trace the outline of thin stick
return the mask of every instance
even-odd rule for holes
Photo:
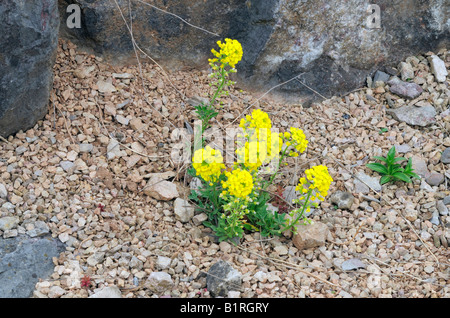
[[[66,118],[64,114],[59,107],[55,105],[55,106],[61,114],[63,117],[66,129],[68,131],[70,139],[71,139],[73,144],[77,144],[74,140],[72,135],[70,131],[67,123]]]

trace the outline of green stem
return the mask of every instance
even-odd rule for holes
[[[308,204],[309,200],[310,197],[312,193],[312,189],[311,188],[308,192],[307,197],[304,203],[301,211],[294,221],[289,224],[289,226],[287,226],[281,231],[283,232],[290,229],[295,226],[300,218],[304,215],[304,212]]]
[[[275,172],[265,184],[262,189],[264,190],[271,184],[277,175],[280,169],[280,167],[286,155],[286,152],[289,147],[286,147],[283,151],[279,160],[278,166],[276,171]]]
[[[216,91],[213,96],[212,100],[210,102],[210,108],[213,108],[217,97],[218,97],[219,92],[221,92],[223,87],[225,83],[225,79],[226,75],[225,70],[225,65],[224,68],[221,68],[221,73],[220,83]]]

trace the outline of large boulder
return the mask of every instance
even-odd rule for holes
[[[52,69],[55,61],[58,38],[59,22],[59,15],[57,0],[34,0],[22,1],[0,1],[0,26],[2,30],[0,34],[0,135],[5,137],[21,130],[25,130],[35,125],[38,120],[42,119],[47,112],[50,92],[53,80]]]
[[[150,3],[159,7],[151,6],[140,1],[123,1],[60,0],[60,9],[63,21],[61,31],[63,35],[88,50],[119,62],[135,56],[129,31],[123,19],[131,26],[131,17],[134,37],[139,47],[168,69],[183,67],[208,67],[207,59],[211,57],[210,49],[216,46],[215,42],[228,37],[237,39],[243,44],[244,56],[238,67],[239,85],[251,89],[263,90],[302,75],[273,91],[305,103],[349,91],[362,85],[367,77],[383,66],[395,66],[407,56],[433,50],[448,44],[450,27],[445,14],[445,0],[420,1],[416,0],[393,1],[383,0],[372,1],[348,0],[269,0],[265,1],[219,0],[202,1],[178,0]],[[69,29],[65,22],[72,12],[66,12],[67,6],[72,3],[78,4],[81,12],[81,27]],[[378,5],[380,15],[368,11],[369,4]],[[177,17],[208,31],[190,26]]]

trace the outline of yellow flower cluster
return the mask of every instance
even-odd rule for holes
[[[239,169],[235,169],[230,172],[225,172],[227,180],[222,183],[223,188],[226,189],[224,192],[235,197],[240,198],[244,198],[248,196],[252,192],[253,188],[253,177],[248,171]]]
[[[217,180],[221,173],[222,169],[225,169],[225,165],[223,163],[223,158],[220,152],[208,146],[205,147],[205,148],[197,150],[194,154],[193,159],[193,167],[195,168],[197,175],[201,176],[204,180],[208,182]]]
[[[272,128],[272,124],[268,114],[263,111],[259,109],[254,109],[256,110],[253,110],[251,115],[247,115],[246,117],[241,119],[240,124],[239,126],[246,132],[250,129],[255,129],[258,133],[258,129],[263,128],[270,129]]]
[[[304,133],[302,130],[294,127],[290,127],[290,133],[285,131],[284,136],[285,140],[286,138],[286,146],[292,146],[294,147],[296,151],[291,151],[288,155],[292,157],[296,157],[300,154],[298,153],[303,153],[306,149],[308,142]]]
[[[278,155],[282,147],[282,140],[279,134],[271,131],[272,124],[268,114],[256,108],[251,114],[241,119],[240,126],[243,129],[246,140],[245,145],[237,149],[238,161],[240,163],[244,162],[246,168],[253,170],[258,169],[261,165],[269,163],[274,158]]]
[[[226,38],[224,44],[220,40],[216,42],[220,48],[220,50],[218,53],[214,48],[210,51],[217,57],[209,60],[211,66],[216,62],[220,62],[220,67],[223,68],[228,64],[233,69],[237,63],[242,59],[243,54],[243,50],[241,45],[239,41]]]
[[[324,201],[325,196],[327,196],[330,186],[333,180],[328,171],[328,167],[321,165],[317,166],[313,166],[312,168],[305,170],[306,178],[302,177],[299,183],[296,188],[296,190],[306,194],[309,190],[313,190],[312,197],[310,197],[311,201],[315,201],[317,196],[317,200]]]

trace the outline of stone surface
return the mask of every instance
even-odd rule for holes
[[[150,196],[158,200],[168,201],[178,197],[179,195],[177,188],[175,184],[157,177],[152,177],[149,181],[144,191],[145,194]]]
[[[423,90],[421,86],[417,85],[416,83],[408,82],[404,82],[399,80],[395,81],[392,80],[387,83],[391,85],[390,88],[390,92],[391,92],[401,97],[403,97],[409,99],[413,99],[417,97],[422,94]]]
[[[419,107],[413,106],[405,106],[395,109],[387,109],[386,112],[391,115],[395,119],[401,122],[404,122],[410,125],[415,125],[424,127],[432,124],[436,122],[435,115],[436,117],[436,111],[434,107],[430,106]]]
[[[414,72],[413,68],[411,64],[407,62],[401,62],[398,67],[400,71],[401,79],[404,81],[410,80],[414,78]]]
[[[450,162],[450,147],[449,147],[445,149],[442,154],[441,158],[441,162],[447,164],[449,164]]]
[[[180,0],[154,4],[160,8],[176,15],[203,29],[192,27],[175,17],[137,1],[131,4],[134,36],[140,47],[168,69],[176,69],[184,66],[206,68],[211,49],[217,40],[222,40],[227,37],[237,39],[243,44],[244,58],[237,66],[240,85],[244,85],[251,89],[265,90],[302,74],[297,80],[292,81],[271,92],[308,104],[321,98],[316,92],[328,97],[338,92],[343,93],[358,87],[382,65],[395,66],[404,58],[412,54],[432,50],[448,42],[448,26],[443,9],[445,0],[426,1],[418,5],[412,0],[393,3],[386,0],[377,1],[381,14],[380,27],[367,23],[371,14],[368,2],[355,0],[346,1],[336,0],[307,1],[303,0],[233,1],[224,2],[216,0],[199,2],[194,5],[189,0]],[[61,34],[66,38],[106,58],[120,61],[135,60],[135,54],[128,30],[115,2],[101,2],[82,0],[60,0],[61,20],[65,22],[69,14],[64,11],[69,3],[80,4],[82,16],[82,27],[70,29],[62,22]],[[118,2],[126,18],[130,16],[127,3]]]
[[[174,284],[170,274],[164,272],[152,272],[149,276],[146,282],[146,286],[151,290],[156,293],[162,293],[165,291],[170,290],[173,286]]]
[[[59,257],[59,254],[65,250],[64,245],[58,240],[48,236],[37,238],[30,238],[25,235],[21,235],[14,238],[4,239],[0,238],[0,298],[26,298],[31,297],[35,286],[39,279],[47,279],[49,275],[53,272],[54,265],[52,261],[52,257]]]
[[[53,80],[53,66],[55,61],[58,37],[59,21],[59,16],[57,0],[32,0],[28,1],[2,1],[0,5],[1,19],[0,24],[2,31],[0,35],[0,135],[5,137],[9,135],[32,127],[47,114],[49,98]]]
[[[381,82],[385,83],[389,81],[390,75],[384,72],[380,71],[376,71],[373,78],[373,83],[372,87],[374,87],[376,82]]]
[[[183,223],[189,222],[193,217],[194,215],[194,208],[189,202],[185,200],[180,198],[176,198],[174,202],[174,212],[177,218],[178,219]]]
[[[20,221],[18,217],[14,216],[6,216],[8,217],[4,217],[0,218],[0,230],[3,231],[7,231],[16,228]]]
[[[109,286],[107,287],[102,288],[99,290],[95,291],[93,295],[89,296],[89,298],[122,298],[122,294],[120,290],[117,286]]]
[[[296,232],[292,239],[294,245],[300,250],[307,249],[315,247],[319,247],[325,244],[329,231],[328,227],[323,223],[319,222],[315,222],[312,224],[308,224],[306,225],[300,224],[296,226]]]
[[[425,180],[429,185],[433,186],[437,186],[441,184],[445,181],[445,177],[444,175],[440,173],[432,172]]]
[[[339,191],[334,192],[330,197],[330,202],[334,204],[336,204],[339,209],[350,209],[352,206],[354,201],[354,197],[351,193],[347,192]]]
[[[356,258],[353,258],[345,261],[341,264],[341,268],[345,271],[357,269],[361,268],[365,268],[366,266],[362,261]]]
[[[208,271],[206,279],[207,289],[213,297],[225,297],[229,291],[238,291],[241,289],[242,281],[242,276],[240,272],[235,269],[227,262],[220,260],[210,267]]]
[[[373,190],[378,192],[381,191],[381,186],[379,182],[378,178],[369,176],[367,175],[363,172],[357,172],[355,175],[356,178],[354,179],[355,191],[357,193],[368,193]]]

